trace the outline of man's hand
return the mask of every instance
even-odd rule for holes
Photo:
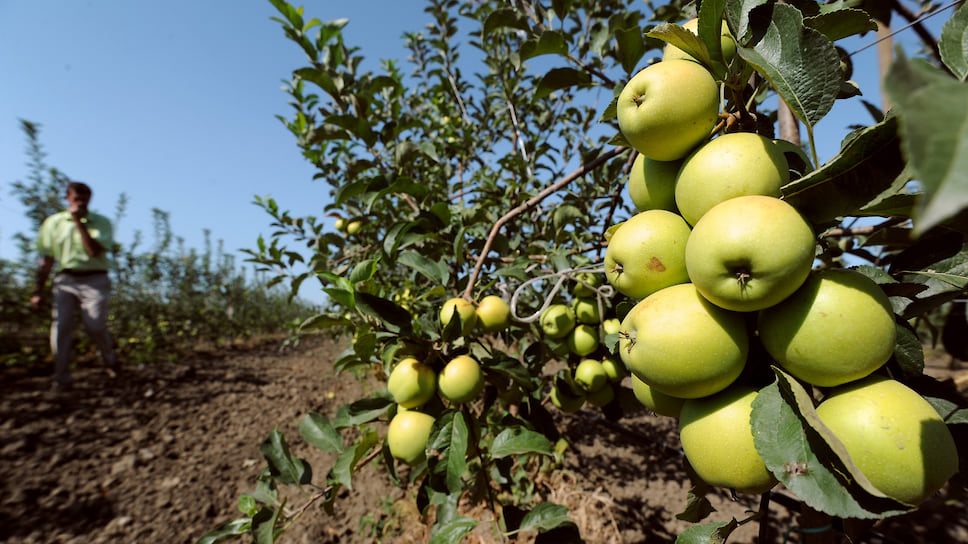
[[[73,201],[69,201],[69,205],[68,210],[74,220],[78,220],[83,218],[87,216],[88,212],[87,202],[80,200],[75,200]]]
[[[41,309],[42,297],[39,295],[33,295],[30,299],[30,306],[32,311],[38,311]]]

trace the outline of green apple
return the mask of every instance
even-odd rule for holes
[[[756,195],[781,196],[780,188],[789,181],[789,167],[783,152],[769,139],[755,133],[730,133],[718,137],[700,147],[684,160],[675,182],[675,199],[679,212],[690,225],[694,225],[713,206],[734,197]]]
[[[445,330],[456,314],[461,326],[461,335],[466,336],[472,332],[477,322],[477,316],[476,309],[473,303],[463,298],[456,297],[450,299],[445,302],[440,311],[440,323]]]
[[[633,162],[627,183],[627,188],[630,198],[639,212],[654,209],[660,209],[672,212],[677,212],[675,200],[675,183],[682,161],[657,161],[638,154]]]
[[[565,379],[556,378],[553,383],[550,395],[550,399],[555,406],[563,412],[568,413],[573,413],[578,411],[585,404],[585,392],[579,389],[573,388]]]
[[[873,376],[845,385],[822,401],[816,411],[821,420],[841,441],[857,467],[879,491],[905,504],[918,505],[941,488],[959,469],[958,451],[949,429],[933,407],[918,393],[899,382],[879,376]]]
[[[617,99],[617,118],[621,133],[632,147],[647,157],[661,161],[673,161],[683,158],[694,148],[709,137],[718,120],[720,94],[718,85],[710,73],[701,65],[692,61],[676,59],[653,64],[636,73],[625,86]]]
[[[563,304],[552,304],[543,311],[539,319],[540,324],[544,334],[551,338],[559,339],[565,337],[572,331],[576,324],[576,317],[572,309]]]
[[[633,374],[631,378],[633,394],[640,403],[656,414],[675,418],[679,417],[681,409],[685,399],[664,394],[644,382]]]
[[[601,407],[606,406],[614,400],[616,395],[613,385],[607,382],[594,391],[589,391],[586,395],[586,399],[588,403],[594,406]]]
[[[567,342],[570,351],[579,356],[585,356],[594,352],[599,346],[599,336],[597,327],[586,324],[577,324],[569,334]]]
[[[723,55],[723,57],[727,63],[731,62],[735,55],[736,49],[736,44],[728,29],[726,22],[722,20],[721,31],[720,45]],[[662,60],[667,61],[677,59],[682,59],[695,61],[696,59],[681,49],[668,43],[664,48]],[[680,26],[698,35],[698,18],[688,21]]]
[[[896,337],[896,326],[892,306],[884,291],[871,279],[857,271],[841,269],[826,269],[811,276],[793,295],[776,305],[761,311],[758,317],[758,328],[761,340],[768,353],[789,373],[806,382],[823,387],[835,386],[866,377],[890,359],[894,352]]]
[[[346,230],[347,234],[351,235],[355,235],[361,230],[362,226],[362,222],[358,220],[354,220],[346,224]]]
[[[417,464],[425,459],[425,452],[434,422],[433,417],[425,413],[407,410],[409,411],[398,412],[389,423],[386,436],[387,445],[392,456],[397,459],[409,465]]]
[[[602,279],[599,274],[591,272],[583,272],[576,274],[575,279],[577,280],[572,287],[572,293],[577,297],[592,297],[596,295],[596,290],[602,283]]]
[[[697,474],[708,484],[745,493],[761,494],[775,486],[777,481],[756,450],[750,421],[752,403],[759,392],[749,387],[732,387],[710,397],[686,400],[682,406],[679,419],[680,427],[680,438],[684,454]]]
[[[685,260],[689,278],[703,296],[722,308],[744,312],[756,311],[775,305],[797,290],[809,275],[815,255],[816,241],[811,226],[793,206],[778,198],[758,195],[737,197],[714,206],[695,225],[686,246]]]
[[[603,387],[609,380],[604,367],[600,361],[593,359],[582,359],[576,367],[574,371],[574,379],[577,385],[587,392],[594,392]]]
[[[620,331],[621,325],[621,320],[617,318],[607,318],[602,323],[602,327],[606,335],[611,334],[616,334]]]
[[[601,363],[605,371],[607,377],[610,382],[617,383],[622,381],[628,374],[627,370],[622,362],[614,357],[609,356],[602,359]]]
[[[511,312],[508,303],[501,297],[494,295],[487,295],[478,304],[476,310],[478,326],[485,332],[495,332],[506,329],[510,323],[511,317]]]
[[[641,380],[663,393],[680,398],[693,398],[711,395],[729,386],[743,371],[749,350],[749,338],[744,314],[728,311],[713,305],[703,298],[692,284],[686,283],[665,288],[640,301],[629,312],[623,321],[619,341],[619,354],[629,371]]]
[[[585,298],[576,298],[573,303],[572,309],[576,317],[577,322],[587,324],[597,324],[601,323],[601,316],[597,299]]]
[[[388,391],[396,403],[405,408],[413,408],[423,405],[433,396],[436,390],[436,375],[433,369],[412,357],[406,357],[395,366],[388,377],[387,386]]]
[[[685,261],[685,251],[691,229],[681,216],[665,210],[650,210],[637,214],[620,225],[611,236],[604,258],[606,278],[615,289],[631,298],[641,299],[662,288],[689,281]]]
[[[347,223],[345,219],[341,217],[339,217],[335,219],[334,224],[334,228],[339,231],[344,231],[347,227]]]
[[[454,403],[464,403],[475,399],[479,394],[485,385],[484,374],[478,362],[472,357],[465,355],[459,355],[446,364],[437,377],[437,387],[443,397]]]

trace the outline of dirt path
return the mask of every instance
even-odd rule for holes
[[[295,349],[280,354],[273,346],[129,370],[121,380],[112,380],[98,367],[78,369],[76,389],[64,397],[48,393],[48,378],[13,369],[0,370],[0,543],[192,543],[203,533],[239,515],[235,505],[239,494],[251,489],[264,464],[257,445],[276,427],[288,436],[295,452],[310,461],[319,480],[333,460],[303,445],[295,426],[308,409],[332,415],[338,406],[365,395],[364,386],[347,376],[334,377],[331,362],[338,349],[324,340],[310,339]],[[563,476],[535,484],[553,500],[569,505],[586,542],[671,542],[686,525],[674,517],[684,507],[688,485],[671,420],[642,413],[612,425],[596,412],[586,410],[557,420],[571,447]],[[354,491],[341,494],[335,518],[315,509],[308,512],[282,542],[374,542],[382,532],[385,542],[423,542],[427,535],[401,490],[394,488],[376,467],[365,467],[354,481]],[[947,506],[939,499],[917,514],[881,527],[889,542],[968,542],[968,511],[962,501]],[[714,498],[716,521],[742,516],[754,503],[732,501],[723,495]],[[782,507],[775,507],[774,534],[780,543],[785,532],[792,531],[789,542],[798,542],[794,517]],[[495,542],[493,524],[482,523],[471,542]],[[753,524],[731,537],[730,542],[754,542]]]

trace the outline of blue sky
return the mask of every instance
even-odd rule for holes
[[[254,246],[258,235],[269,233],[269,217],[251,203],[255,195],[270,196],[295,215],[321,215],[328,198],[325,184],[311,182],[313,172],[275,114],[289,114],[281,81],[304,61],[301,51],[283,35],[270,3],[258,0],[168,0],[164,2],[132,2],[100,0],[0,0],[0,200],[0,258],[18,258],[12,235],[30,228],[15,197],[10,194],[11,182],[27,178],[25,141],[18,118],[39,123],[49,165],[94,187],[93,208],[111,217],[120,193],[129,196],[127,215],[117,229],[120,242],[131,242],[135,230],[141,230],[146,246],[152,242],[151,208],[168,211],[174,235],[184,237],[188,247],[201,248],[203,229],[211,229],[213,242],[222,239],[227,252]],[[421,29],[427,21],[422,2],[385,0],[307,1],[306,16],[323,19],[350,18],[344,34],[349,45],[359,45],[374,69],[381,58],[405,59],[402,32]],[[821,161],[831,158],[851,123],[871,123],[855,99],[839,105],[817,128]],[[875,47],[855,56],[856,77],[870,102],[881,103],[875,75],[864,67],[874,67]],[[302,295],[320,301],[316,285],[307,281]],[[849,52],[873,40],[873,34],[846,44]],[[936,34],[947,13],[930,25]],[[914,39],[910,30],[899,37],[903,43]]]

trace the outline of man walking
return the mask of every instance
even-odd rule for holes
[[[56,264],[56,272],[52,284],[53,306],[50,339],[55,365],[53,389],[58,392],[71,388],[73,380],[70,373],[70,361],[75,315],[80,309],[83,324],[99,349],[100,355],[114,375],[118,369],[118,362],[107,325],[110,288],[108,250],[113,244],[112,226],[108,218],[87,209],[92,193],[90,187],[81,182],[70,182],[66,189],[67,210],[52,215],[43,222],[35,245],[41,256],[35,292],[30,301],[32,308],[39,309],[47,279]]]

